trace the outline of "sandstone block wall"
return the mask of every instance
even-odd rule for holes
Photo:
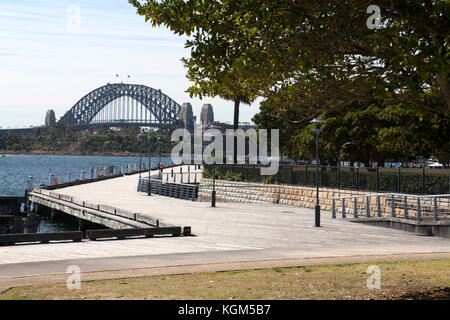
[[[278,185],[269,184],[261,188],[261,184],[253,183],[228,181],[216,180],[216,200],[226,202],[262,203],[266,202],[283,204],[310,208],[314,208],[316,200],[316,189],[313,187]],[[363,192],[359,191],[325,188],[321,188],[319,194],[319,199],[322,209],[330,211],[333,197],[338,197],[369,194],[368,192]],[[200,184],[198,199],[200,201],[211,201],[211,196],[212,180],[203,178]]]
[[[267,203],[276,203],[301,207],[314,208],[316,201],[316,188],[312,187],[267,184],[269,185],[264,185],[256,183],[240,182],[216,180],[216,202],[222,202]],[[321,188],[319,194],[319,199],[322,210],[331,211],[332,207],[332,199],[336,197],[344,197],[349,196],[374,194],[373,192],[369,192],[328,188]],[[368,202],[366,198],[358,198],[356,204],[358,215],[362,216],[366,215],[368,207],[371,216],[377,216],[378,205],[376,197],[370,197]],[[211,201],[212,180],[208,179],[202,178],[199,188],[198,201]],[[392,202],[390,196],[382,197],[380,199],[381,216],[392,216]],[[422,216],[425,217],[434,215],[432,200],[429,198],[421,201]],[[404,207],[403,196],[396,196],[394,202],[394,208],[397,217],[403,217],[405,212]],[[407,209],[409,217],[417,217],[417,199],[408,196]],[[450,215],[450,206],[449,199],[438,199],[439,215]],[[345,204],[345,208],[347,217],[353,217],[355,204],[353,199],[348,199]],[[336,216],[340,216],[342,211],[342,201],[335,201]]]

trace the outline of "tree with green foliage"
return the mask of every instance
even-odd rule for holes
[[[192,93],[217,94],[223,90],[222,84],[236,96],[243,91],[250,97],[264,97],[280,110],[292,110],[299,109],[313,117],[324,111],[347,106],[353,102],[370,99],[388,100],[392,103],[403,103],[415,111],[427,112],[419,102],[422,93],[436,93],[444,103],[438,104],[432,111],[442,114],[450,112],[449,53],[449,2],[445,0],[376,1],[372,3],[361,0],[297,1],[273,0],[243,0],[239,1],[197,0],[148,0],[143,4],[137,0],[128,1],[137,8],[137,12],[155,25],[164,25],[177,34],[189,36],[186,46],[191,49],[191,56],[185,59],[188,77],[194,84],[187,90]],[[372,12],[367,13],[369,4],[376,4],[381,10],[379,29],[369,29],[366,22],[373,20]],[[227,78],[231,75],[236,75],[236,86],[228,86]],[[210,88],[221,88],[216,91]]]
[[[402,104],[390,104],[385,101],[372,100],[365,102],[353,103],[345,108],[323,112],[320,117],[326,121],[322,126],[324,131],[320,136],[320,144],[321,158],[324,162],[335,165],[340,161],[361,162],[370,167],[372,161],[381,165],[388,160],[407,162],[415,160],[419,156],[426,158],[433,156],[444,164],[449,164],[450,151],[449,147],[450,135],[450,117],[431,112],[415,112],[406,105]],[[311,159],[315,157],[315,137],[312,126],[307,115],[297,114],[275,111],[268,101],[264,101],[261,105],[261,111],[252,119],[258,126],[266,128],[272,126],[281,128],[280,132],[281,148],[283,153],[294,159]],[[431,109],[440,107],[435,105],[441,102],[438,97],[427,96],[421,99]]]
[[[113,130],[105,126],[101,127],[93,127],[86,130],[81,130],[75,127],[66,127],[58,123],[53,126],[38,128],[35,134],[15,134],[10,132],[0,137],[0,150],[16,152],[29,152],[33,151],[46,152],[85,153],[89,154],[94,153],[102,154],[109,153],[148,153],[148,144],[149,136],[151,141],[151,154],[157,154],[162,153],[166,154],[170,153],[174,144],[170,139],[170,134],[162,130],[146,132],[137,126],[124,127],[119,130]]]

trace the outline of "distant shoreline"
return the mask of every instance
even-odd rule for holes
[[[139,154],[140,153],[120,152],[107,152],[103,153],[97,152],[77,152],[55,151],[10,151],[0,150],[0,155],[4,154],[5,155],[50,155],[73,156],[109,156],[132,157],[139,157],[140,155],[147,158],[148,154],[147,153]],[[162,153],[161,156],[164,157],[170,157],[171,155],[166,153]],[[151,156],[153,157],[157,157],[161,154],[156,154],[152,153]]]

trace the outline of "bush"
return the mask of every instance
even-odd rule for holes
[[[226,172],[224,176],[223,177],[224,180],[231,181],[243,181],[243,179],[242,175],[238,173]]]
[[[274,176],[265,176],[267,177],[263,178],[262,183],[265,184],[275,184],[275,180]]]

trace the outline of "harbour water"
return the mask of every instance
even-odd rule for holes
[[[67,172],[71,173],[72,180],[80,179],[82,169],[86,171],[86,176],[90,178],[90,168],[94,167],[109,166],[113,166],[120,167],[133,164],[138,168],[140,157],[118,156],[78,156],[56,155],[7,155],[4,157],[0,157],[0,196],[23,196],[27,185],[27,181],[30,176],[34,176],[34,187],[43,184],[48,184],[49,180],[49,174],[53,174],[56,179],[60,182],[65,182],[67,178]],[[61,222],[57,222],[51,223],[49,220],[43,219],[39,227],[39,232],[50,232],[74,230],[75,226]],[[166,165],[170,163],[170,158],[165,157],[161,157],[161,162]],[[151,157],[152,166],[158,163],[160,157]],[[148,157],[142,157],[142,163],[148,165]]]

